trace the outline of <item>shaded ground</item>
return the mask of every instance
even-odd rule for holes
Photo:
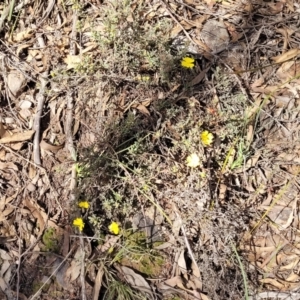
[[[300,144],[299,139],[299,4],[294,0],[272,2],[212,1],[114,1],[53,1],[44,4],[30,1],[0,4],[0,57],[1,61],[0,104],[0,250],[1,264],[0,283],[1,299],[281,299],[285,297],[299,297],[299,257],[298,216]]]

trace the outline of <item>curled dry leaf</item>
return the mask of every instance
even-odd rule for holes
[[[48,143],[43,140],[40,143],[40,145],[41,149],[49,151],[56,152],[62,148],[63,148],[64,145],[63,144],[61,145],[52,145]]]

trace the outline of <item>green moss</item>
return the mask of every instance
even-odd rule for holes
[[[40,290],[41,287],[44,286],[43,287],[42,290],[43,292],[47,292],[49,290],[50,286],[50,284],[47,284],[43,286],[42,282],[34,282],[32,286],[32,290],[34,294],[35,293]]]
[[[124,246],[120,251],[116,253],[114,260],[119,262],[123,265],[130,267],[150,277],[155,277],[161,274],[163,267],[165,263],[165,258],[157,251],[153,250],[151,246],[147,241],[146,236],[144,232],[139,231],[131,234],[130,232],[125,233],[124,242]]]
[[[56,231],[54,228],[50,227],[46,229],[42,238],[42,239],[44,246],[42,249],[42,251],[49,252],[54,252],[58,251],[58,246],[59,242]]]

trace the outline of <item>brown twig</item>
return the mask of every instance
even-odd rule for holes
[[[43,75],[39,77],[40,83],[41,83],[39,92],[36,98],[37,100],[37,106],[36,113],[34,121],[34,127],[35,133],[33,143],[33,149],[34,163],[37,165],[41,165],[40,148],[40,144],[41,128],[40,124],[45,100],[45,95],[44,95],[47,82],[45,79],[48,75],[48,69],[41,74]],[[37,37],[39,44],[40,48],[45,48],[45,44],[43,39],[40,35],[39,37]]]

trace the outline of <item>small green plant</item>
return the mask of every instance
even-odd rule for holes
[[[89,56],[83,56],[83,57],[80,63],[76,64],[75,69],[74,67],[74,72],[79,74],[80,75],[85,75],[94,74],[96,70],[96,65],[93,61],[93,59]]]
[[[231,244],[232,248],[233,251],[235,255],[237,260],[240,267],[243,278],[245,294],[245,300],[247,300],[249,299],[248,288],[248,284],[247,275],[245,271],[244,267],[241,260],[236,248],[234,244]]]
[[[76,174],[78,179],[81,179],[90,175],[89,167],[90,166],[82,163],[76,163],[75,166]]]
[[[103,299],[112,300],[117,300],[115,299],[122,300],[141,300],[145,299],[146,300],[147,298],[142,296],[141,294],[134,290],[129,286],[119,280],[115,279],[112,274],[108,273],[108,278],[109,276],[107,289],[103,297]]]
[[[141,17],[147,9],[147,4],[140,2],[132,11],[132,6],[130,1],[122,1],[110,0],[108,6],[103,6],[101,10],[104,17],[101,31],[93,31],[93,38],[98,44],[100,51],[104,55],[99,62],[100,67],[104,70],[124,75],[134,80],[138,76],[142,73],[146,74],[155,72],[161,70],[162,67],[161,60],[170,57],[170,50],[168,46],[169,34],[171,27],[171,23],[165,20],[158,20],[152,24]]]
[[[247,148],[244,142],[244,139],[240,139],[237,145],[237,151],[235,160],[234,160],[230,166],[231,171],[232,170],[240,167],[243,166],[244,163],[246,159],[247,155]]]

